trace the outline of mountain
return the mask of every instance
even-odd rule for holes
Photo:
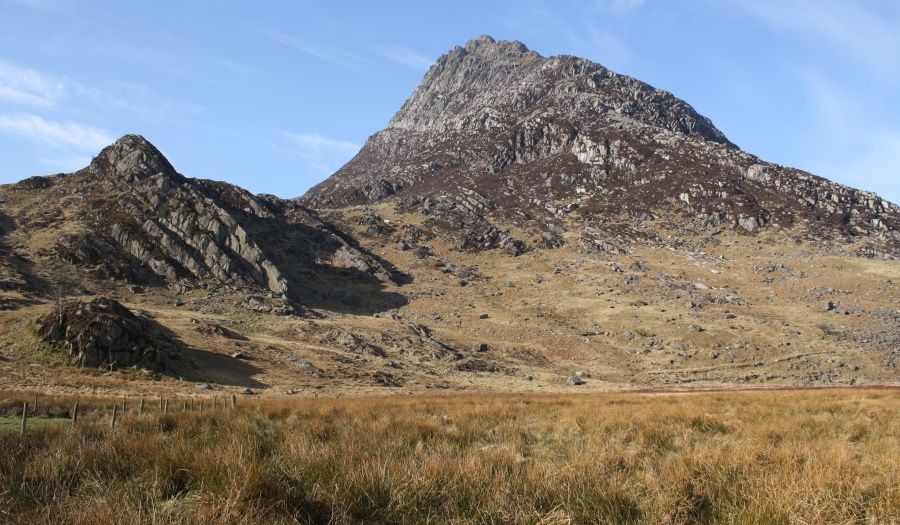
[[[4,216],[9,229],[27,237],[23,247],[28,252],[57,259],[103,279],[114,279],[126,285],[217,288],[226,286],[252,293],[264,292],[286,300],[285,308],[315,305],[328,300],[328,294],[352,284],[375,286],[398,278],[387,264],[356,246],[355,242],[322,220],[314,212],[293,202],[266,195],[255,196],[231,184],[183,177],[154,146],[140,136],[126,135],[98,154],[85,169],[69,175],[30,178],[8,188],[9,200],[19,204],[15,218]],[[56,286],[66,287],[65,279]]]
[[[231,184],[184,176],[145,138],[128,134],[100,152],[87,167],[74,173],[32,177],[0,189],[0,389],[125,394],[206,390],[291,395],[444,391],[533,391],[822,386],[900,384],[900,233],[900,209],[877,196],[761,160],[737,148],[711,121],[672,95],[583,59],[566,56],[545,58],[518,43],[482,37],[441,57],[385,129],[372,136],[354,159],[298,200],[251,194]]]
[[[462,249],[504,248],[517,254],[534,247],[559,246],[565,231],[584,232],[588,243],[590,230],[614,231],[629,243],[654,237],[653,230],[660,225],[699,232],[725,227],[752,234],[771,228],[790,230],[798,237],[818,243],[865,241],[857,249],[861,255],[889,258],[900,256],[900,208],[871,193],[855,190],[803,172],[768,163],[738,148],[707,118],[673,95],[584,59],[569,56],[543,57],[521,44],[481,37],[440,57],[385,129],[373,135],[350,162],[299,200],[315,208],[334,208],[390,200],[402,208],[429,217],[426,225],[449,236]],[[493,222],[521,228],[529,235],[519,240]]]

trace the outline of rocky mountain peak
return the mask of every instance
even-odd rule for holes
[[[544,57],[517,41],[496,40],[485,35],[455,48],[439,58],[409,99],[391,121],[388,127],[418,131],[461,130],[497,127],[501,116],[516,120],[551,113],[567,118],[578,128],[591,123],[581,122],[580,117],[596,118],[605,115],[732,146],[721,131],[687,104],[668,93],[626,76],[617,74],[594,62],[570,56]],[[582,116],[579,105],[592,111]]]
[[[115,143],[105,148],[92,160],[89,168],[92,173],[98,176],[114,178],[128,182],[143,180],[157,175],[169,178],[182,178],[167,159],[155,146],[140,135],[128,134],[118,139]]]
[[[469,53],[478,53],[495,58],[500,55],[515,56],[523,55],[529,53],[537,54],[538,53],[530,52],[526,45],[519,41],[513,41],[497,40],[489,35],[482,35],[479,37],[468,41],[462,48]],[[457,47],[454,51],[461,48]]]
[[[424,214],[435,231],[443,231],[460,249],[505,249],[517,255],[533,247],[559,247],[568,232],[584,232],[596,228],[601,236],[615,230],[615,236],[627,243],[654,236],[660,222],[676,228],[701,231],[727,227],[752,235],[773,226],[807,231],[800,237],[849,240],[865,238],[869,244],[860,251],[880,258],[900,255],[900,209],[876,196],[833,183],[807,173],[764,162],[734,145],[712,122],[676,96],[586,59],[569,56],[544,57],[518,42],[497,41],[487,35],[455,48],[439,58],[385,129],[373,135],[351,161],[300,199],[314,208],[338,208],[392,199],[400,210]],[[512,237],[512,229],[526,232],[532,240]]]

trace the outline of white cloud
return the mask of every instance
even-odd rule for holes
[[[537,4],[531,7],[517,10],[508,16],[504,22],[518,33],[537,35],[565,43],[565,52],[597,61],[606,66],[616,69],[632,61],[633,57],[614,32],[607,27],[609,23],[603,15],[601,7],[609,2],[604,1],[587,4],[573,21],[558,15],[553,7]]]
[[[401,46],[376,45],[372,47],[376,53],[387,59],[417,70],[423,71],[427,71],[434,62],[434,60],[421,54],[414,50]]]
[[[275,31],[268,30],[261,33],[266,37],[281,44],[298,50],[312,56],[347,69],[357,69],[368,61],[355,53],[332,47],[301,40],[289,35]]]
[[[308,166],[319,174],[331,174],[352,158],[360,149],[359,145],[352,142],[330,138],[317,133],[291,133],[285,132],[285,136],[290,145],[290,149],[296,153],[304,162]]]
[[[66,6],[70,3],[68,0],[4,0],[5,3],[17,5],[28,8],[37,10],[46,11],[57,9]]]
[[[260,71],[244,64],[225,59],[217,59],[216,61],[224,68],[239,76],[251,78],[258,78],[262,75]]]
[[[0,59],[0,100],[20,105],[45,108],[53,106],[66,95],[66,86],[64,82],[34,70],[18,66]]]
[[[85,124],[69,121],[51,121],[32,114],[19,114],[17,115],[0,115],[0,131],[15,134],[26,138],[34,142],[56,146],[64,146],[73,147],[84,150],[96,151],[112,143],[115,139],[110,133],[102,129]]]
[[[807,160],[808,164],[805,168],[818,175],[865,190],[875,191],[894,202],[900,201],[900,186],[897,181],[900,176],[900,133],[891,122],[885,122],[883,116],[876,114],[862,101],[843,90],[839,84],[817,71],[808,69],[795,69],[796,73],[806,87],[809,102],[812,106],[815,121],[811,139],[822,146],[814,158]]]
[[[873,133],[868,141],[858,144],[859,148],[853,151],[846,157],[844,163],[836,163],[821,166],[821,175],[831,178],[843,178],[858,188],[877,192],[883,197],[896,204],[900,204],[900,186],[898,182],[900,178],[900,133],[884,130],[880,133]]]
[[[62,172],[74,172],[89,165],[91,161],[91,157],[83,156],[67,156],[69,157],[55,158],[47,158],[39,159],[42,163],[52,167]]]
[[[623,14],[631,12],[640,8],[645,4],[645,0],[595,0],[595,5],[599,8],[606,10],[609,10],[618,14]]]
[[[881,13],[866,9],[863,3],[838,0],[759,0],[750,2],[742,0],[732,0],[728,2],[718,2],[711,4],[737,10],[754,17],[772,29],[778,31],[811,36],[817,39],[817,43],[823,43],[841,52],[849,55],[879,75],[892,77],[900,73],[900,33],[897,29],[900,22],[900,16]]]

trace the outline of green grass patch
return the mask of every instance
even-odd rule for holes
[[[35,430],[51,426],[63,424],[71,422],[68,418],[56,418],[36,417],[34,418],[28,418],[26,430]],[[7,416],[0,416],[0,432],[14,431],[19,432],[21,428],[21,417]]]

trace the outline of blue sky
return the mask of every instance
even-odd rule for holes
[[[767,160],[796,167],[900,201],[900,2],[893,0],[633,0],[393,2],[217,1],[188,0],[151,2],[71,0],[0,0],[0,182],[77,169],[122,133],[141,133],[157,145],[184,175],[230,181],[256,192],[295,197],[348,161],[369,135],[383,128],[439,54],[482,34],[521,41],[543,55],[570,54],[585,57],[674,93],[706,115],[737,145]]]

